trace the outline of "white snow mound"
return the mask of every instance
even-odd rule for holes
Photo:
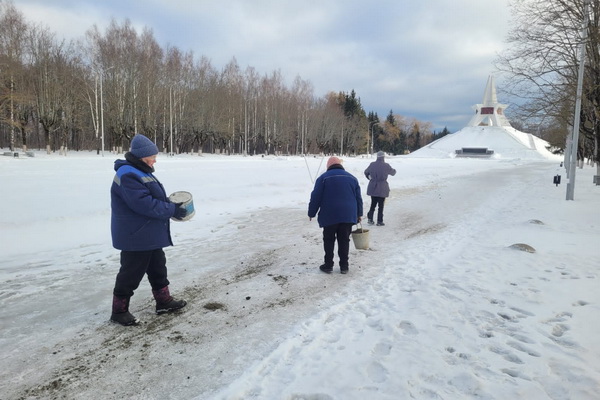
[[[493,151],[492,158],[499,159],[523,159],[530,160],[559,159],[563,157],[552,154],[548,149],[550,146],[548,142],[533,135],[519,131],[511,127],[481,126],[466,127],[455,133],[443,137],[412,153],[409,157],[434,158],[456,158],[456,151],[465,148],[486,148]]]

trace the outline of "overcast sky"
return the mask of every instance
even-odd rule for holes
[[[42,22],[61,38],[70,39],[82,38],[85,32],[95,24],[104,32],[112,17],[121,23],[128,18],[140,34],[143,27],[151,28],[158,43],[164,48],[169,45],[209,58],[213,66],[220,70],[235,57],[242,70],[250,65],[263,75],[279,69],[289,88],[296,75],[313,84],[315,96],[321,97],[330,91],[356,92],[365,110],[377,112],[383,120],[391,109],[396,114],[431,122],[438,132],[446,126],[453,132],[466,125],[473,113],[471,106],[481,102],[488,75],[495,73],[492,61],[504,47],[510,21],[508,0],[194,0],[13,0],[13,4],[24,14],[28,22]],[[500,97],[499,102],[510,103],[509,99]]]

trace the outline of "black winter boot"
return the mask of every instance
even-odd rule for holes
[[[329,267],[325,264],[323,264],[318,268],[323,272],[324,272],[328,274],[332,273],[333,269],[333,267]]]
[[[116,323],[118,323],[124,326],[130,326],[139,324],[139,320],[128,311],[129,302],[130,298],[125,298],[114,296],[113,295],[112,312],[110,320]]]
[[[152,290],[153,294],[156,301],[156,313],[161,314],[170,312],[178,310],[186,306],[187,302],[184,300],[177,300],[173,298],[170,294],[168,286],[165,286],[164,288],[157,290]]]

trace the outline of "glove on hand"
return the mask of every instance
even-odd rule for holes
[[[182,204],[184,203],[175,203],[176,209],[175,207],[175,211],[173,215],[174,218],[180,220],[187,216],[188,212],[186,208],[182,207]]]

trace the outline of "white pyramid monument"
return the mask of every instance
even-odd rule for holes
[[[494,78],[489,76],[485,90],[482,103],[474,105],[475,114],[464,128],[455,133],[447,135],[412,153],[410,157],[444,158],[471,157],[501,159],[562,159],[547,150],[549,143],[533,135],[519,131],[513,128],[503,112],[509,106],[498,102]]]

